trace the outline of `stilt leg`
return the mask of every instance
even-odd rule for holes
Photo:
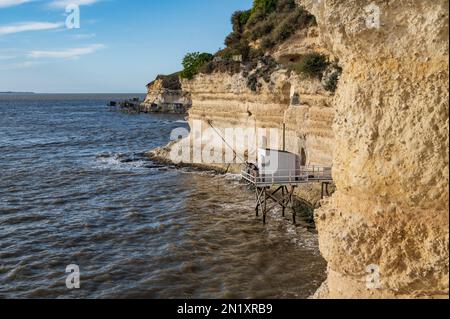
[[[264,201],[263,218],[263,223],[266,224],[266,220],[267,208],[267,191],[265,187],[264,190]]]
[[[286,204],[284,203],[286,202],[285,200],[285,186],[283,186],[282,191],[282,203]],[[285,206],[282,206],[282,217],[285,217]]]
[[[256,216],[257,218],[259,215],[259,207],[260,203],[259,200],[259,196],[258,187],[255,187],[256,199],[256,206],[255,210]]]
[[[289,196],[289,204],[292,210],[292,215],[293,225],[297,224],[296,223],[296,213],[294,207],[292,197],[293,199],[293,194],[295,190],[295,188],[293,185],[292,188],[291,192]]]
[[[321,198],[323,201],[324,197],[324,184],[322,181],[321,186]]]

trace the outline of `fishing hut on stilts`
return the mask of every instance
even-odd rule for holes
[[[283,150],[271,149],[264,148],[258,149],[257,158],[257,163],[249,163],[244,160],[245,166],[241,173],[241,179],[248,185],[253,187],[255,191],[255,210],[257,218],[262,212],[262,219],[264,224],[266,223],[267,213],[279,205],[282,211],[282,216],[286,217],[286,210],[290,209],[292,212],[292,219],[294,226],[296,223],[296,214],[293,204],[293,196],[296,188],[302,185],[316,183],[321,183],[321,197],[329,196],[328,186],[333,182],[331,166],[308,165],[301,165],[301,159],[299,155],[292,153],[286,151],[285,135],[286,127],[283,123]],[[236,156],[238,156],[236,152],[227,142],[214,127],[211,121],[207,122],[221,137],[227,146],[231,148]]]

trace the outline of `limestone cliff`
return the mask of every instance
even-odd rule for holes
[[[448,1],[423,1],[415,0],[379,1],[360,0],[356,1],[323,0],[319,1],[301,1],[316,16],[322,39],[328,49],[339,58],[343,68],[343,74],[333,102],[336,116],[334,124],[335,142],[333,163],[334,167],[333,176],[338,190],[329,202],[316,213],[321,252],[328,262],[328,279],[317,297],[448,297],[449,230],[448,217],[448,150],[449,142],[448,119]]]
[[[258,129],[271,128],[278,129],[280,138],[278,147],[281,147],[283,123],[286,123],[286,150],[303,155],[305,164],[331,165],[332,161],[333,134],[331,128],[334,111],[330,103],[330,98],[332,94],[324,90],[318,79],[304,79],[279,65],[270,75],[269,79],[258,78],[258,89],[254,92],[248,85],[248,76],[243,69],[238,73],[214,72],[210,74],[199,74],[192,80],[182,80],[183,91],[189,92],[192,100],[192,107],[189,111],[189,120],[192,128],[194,121],[201,121],[203,130],[210,129],[208,121],[212,122],[215,128],[223,133],[226,128],[253,128],[256,133]],[[273,56],[279,60],[294,55],[302,54],[313,50],[318,47],[318,38],[317,30],[303,31],[273,51]],[[246,148],[243,152],[250,151]]]
[[[148,94],[141,106],[141,111],[148,112],[162,112],[185,113],[192,104],[189,93],[183,91],[180,80],[177,74],[167,76],[159,74],[155,80],[147,85]]]

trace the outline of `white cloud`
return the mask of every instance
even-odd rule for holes
[[[77,58],[83,55],[86,55],[94,53],[99,50],[105,47],[104,45],[100,44],[96,44],[81,48],[72,48],[64,50],[54,51],[32,51],[28,53],[28,57],[37,59],[40,58],[69,59],[72,58]]]
[[[4,8],[9,7],[20,5],[29,2],[33,1],[31,0],[0,0],[0,8]]]
[[[87,5],[91,5],[96,3],[100,1],[98,0],[53,0],[49,5],[50,7],[55,8],[65,8],[69,5],[76,5],[80,6]]]
[[[22,32],[32,31],[45,30],[56,29],[62,26],[64,24],[60,23],[38,22],[24,22],[26,23],[15,24],[3,26],[0,26],[0,36],[10,34]]]

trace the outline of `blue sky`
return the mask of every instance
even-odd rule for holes
[[[29,91],[47,93],[136,93],[145,91],[145,84],[151,81],[158,73],[167,74],[180,70],[182,58],[186,52],[201,51],[213,53],[223,46],[223,40],[231,30],[230,18],[233,11],[251,8],[252,0],[0,0],[0,91]],[[80,29],[67,29],[65,23],[67,15],[65,9],[68,3],[80,4]]]

